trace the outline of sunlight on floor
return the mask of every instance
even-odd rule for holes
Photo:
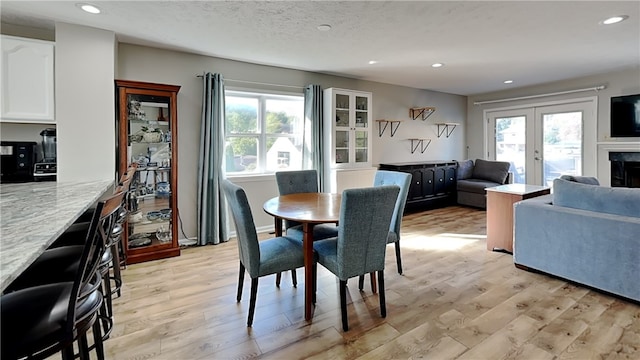
[[[401,246],[412,249],[423,250],[442,250],[447,251],[459,249],[463,247],[477,242],[486,240],[486,235],[465,234],[443,233],[432,236],[416,235],[409,233],[404,233],[401,239]]]

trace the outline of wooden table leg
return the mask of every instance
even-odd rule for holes
[[[275,236],[278,237],[282,236],[283,232],[283,223],[282,219],[278,217],[274,217],[274,224],[275,232]]]
[[[312,303],[314,287],[313,283],[313,228],[314,224],[307,223],[303,223],[303,248],[304,256],[305,278],[305,320],[309,321],[312,317]]]

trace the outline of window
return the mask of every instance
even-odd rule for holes
[[[270,173],[282,170],[300,170],[302,166],[302,143],[304,112],[304,98],[300,95],[283,95],[264,93],[233,91],[226,91],[225,98],[225,170],[230,175]]]

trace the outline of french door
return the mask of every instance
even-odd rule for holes
[[[596,128],[596,119],[595,115],[596,99],[589,98],[562,103],[491,111],[486,112],[488,140],[488,158],[512,163],[510,170],[514,175],[514,182],[550,186],[555,178],[565,174],[572,175],[595,174],[596,170],[595,158]]]

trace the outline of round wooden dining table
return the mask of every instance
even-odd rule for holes
[[[303,228],[303,244],[305,275],[305,319],[309,321],[312,317],[313,279],[312,266],[313,268],[313,229],[314,225],[324,223],[338,223],[340,214],[341,194],[325,193],[296,193],[276,197],[269,200],[264,203],[263,208],[265,212],[273,216],[275,220],[275,236],[282,236],[283,230],[282,220],[291,220],[301,223]]]

